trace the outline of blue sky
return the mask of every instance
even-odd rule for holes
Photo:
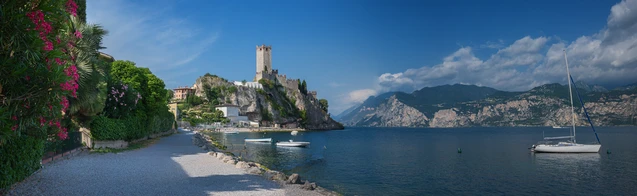
[[[637,80],[637,23],[637,1],[464,1],[376,1],[372,0],[332,1],[166,1],[134,1],[111,0],[107,1],[88,1],[87,16],[89,22],[103,25],[110,32],[104,41],[105,51],[119,60],[132,60],[140,66],[147,67],[166,82],[168,88],[193,84],[196,78],[208,72],[232,80],[252,80],[255,72],[255,46],[264,44],[273,46],[272,58],[273,68],[289,77],[306,79],[309,90],[317,90],[319,97],[329,99],[331,113],[336,114],[372,95],[394,90],[411,91],[427,86],[458,83],[482,85],[504,90],[527,90],[535,86],[552,82],[565,82],[562,50],[567,49],[574,78],[590,83],[608,85],[629,84]]]

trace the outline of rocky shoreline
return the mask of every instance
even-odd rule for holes
[[[279,171],[271,170],[264,166],[258,163],[242,161],[231,153],[223,151],[217,148],[212,144],[213,140],[208,136],[199,132],[195,132],[192,139],[193,144],[209,152],[206,154],[217,158],[225,163],[235,165],[235,167],[243,169],[248,173],[261,176],[276,182],[282,186],[291,185],[299,185],[301,189],[304,189],[310,191],[314,191],[322,195],[333,196],[340,195],[340,194],[326,189],[316,185],[316,183],[302,180],[301,176],[295,173],[289,176]]]

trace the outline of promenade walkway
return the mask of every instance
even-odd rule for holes
[[[242,169],[235,168],[234,165],[227,164],[207,154],[202,150],[192,144],[192,132],[183,132],[162,138],[156,143],[146,148],[114,154],[85,153],[71,158],[50,163],[23,182],[16,185],[9,195],[319,195],[315,192],[302,190],[297,186],[289,185],[283,186],[259,176],[248,174]]]

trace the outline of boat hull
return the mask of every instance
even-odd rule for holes
[[[535,146],[533,150],[534,152],[545,153],[598,153],[601,147],[601,144],[570,144],[566,145],[562,144],[557,144],[553,145],[547,144],[540,144]]]
[[[279,142],[275,144],[278,146],[291,147],[304,147],[310,144],[309,142]]]
[[[246,139],[243,141],[248,142],[270,142],[273,140],[270,138],[263,138],[261,139]]]

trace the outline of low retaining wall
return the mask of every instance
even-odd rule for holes
[[[301,184],[303,189],[316,191],[321,194],[330,196],[335,195],[340,195],[340,194],[323,188],[306,180],[302,181],[301,176],[295,173],[289,176],[286,175],[282,172],[268,169],[260,164],[253,162],[245,162],[234,156],[229,153],[221,151],[212,144],[212,139],[208,136],[195,131],[193,138],[193,144],[209,152],[207,154],[217,158],[225,163],[235,165],[236,168],[240,168],[251,174],[260,175],[270,180],[272,180],[280,184]]]
[[[90,136],[90,130],[84,128],[79,129],[82,133],[82,142],[88,147],[92,149],[106,148],[119,149],[127,148],[130,143],[134,143],[146,140],[172,134],[178,132],[174,129],[163,132],[154,134],[135,140],[128,142],[127,142],[123,140],[111,140],[103,141],[93,140]]]

